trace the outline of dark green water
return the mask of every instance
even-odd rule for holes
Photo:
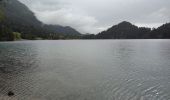
[[[62,40],[60,41],[28,41],[8,42],[4,42],[0,43],[0,97],[6,96],[8,91],[12,91],[15,93],[15,97],[19,100],[170,100],[170,40]]]

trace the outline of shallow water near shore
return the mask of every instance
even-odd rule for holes
[[[45,40],[47,41],[27,41],[5,42],[0,43],[0,96],[7,96],[8,91],[12,91],[15,93],[15,97],[19,100],[88,100],[170,100],[170,40],[65,40],[51,41]]]

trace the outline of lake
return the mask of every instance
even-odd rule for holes
[[[0,98],[7,96],[8,91],[13,91],[15,94],[15,99],[22,100],[170,100],[170,40],[61,40],[55,41],[45,40],[43,41],[26,41],[4,42],[0,42]]]

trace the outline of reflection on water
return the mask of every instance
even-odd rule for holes
[[[2,97],[6,98],[8,91],[13,91],[15,94],[15,99],[17,98],[20,100],[54,100],[169,100],[170,98],[170,45],[170,40],[93,40],[66,40],[64,41],[29,41],[7,42],[0,43],[0,98]]]

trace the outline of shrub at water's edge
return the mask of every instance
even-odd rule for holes
[[[13,32],[13,40],[21,40],[21,33],[17,32]]]

